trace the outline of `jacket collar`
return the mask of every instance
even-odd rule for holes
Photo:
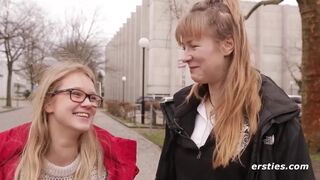
[[[174,95],[174,102],[176,109],[175,113],[175,117],[178,118],[185,115],[187,113],[191,111],[196,111],[198,105],[199,105],[201,101],[202,100],[192,95],[188,102],[186,98],[190,92],[192,88],[192,85],[184,88]],[[202,97],[204,96],[207,90],[207,85],[203,85],[200,89],[199,95]]]

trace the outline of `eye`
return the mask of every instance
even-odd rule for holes
[[[90,95],[90,97],[89,97],[91,102],[95,103],[97,105],[95,106],[100,106],[102,102],[102,100],[100,96],[94,95]]]
[[[198,48],[200,46],[198,45],[192,45],[194,44],[190,45],[192,49]]]
[[[85,94],[84,93],[78,90],[74,90],[70,93],[74,96],[77,97],[81,97]]]
[[[90,99],[93,101],[99,101],[100,99],[98,96],[94,95],[90,95]]]

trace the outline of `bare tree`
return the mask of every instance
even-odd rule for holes
[[[311,153],[320,152],[320,133],[319,129],[320,125],[320,95],[319,91],[320,87],[320,63],[319,59],[320,55],[320,50],[318,47],[320,43],[320,5],[319,0],[297,0],[299,7],[301,17],[302,25],[302,64],[301,68],[302,80],[302,124],[304,131],[306,137],[308,142]],[[249,18],[253,11],[257,9],[260,5],[274,4],[278,4],[284,0],[270,0],[268,1],[262,1],[255,6],[249,13],[245,18]]]
[[[13,2],[7,1],[1,1],[1,5],[0,24],[0,39],[2,42],[1,50],[0,52],[5,54],[7,62],[8,75],[7,84],[7,91],[6,106],[11,107],[11,86],[13,67],[14,63],[20,59],[26,46],[24,37],[28,32],[34,28],[33,20],[36,18],[35,14],[37,14],[38,8],[33,4],[24,4],[20,3],[18,4]]]
[[[48,57],[52,46],[52,44],[49,38],[50,30],[49,28],[52,27],[49,21],[39,13],[37,19],[33,21],[35,25],[34,28],[27,32],[24,36],[25,48],[22,55],[22,60],[19,64],[19,69],[16,70],[17,74],[22,76],[29,81],[31,92],[34,88],[34,85],[39,81],[42,70],[45,66],[44,61],[45,57]]]
[[[282,2],[284,0],[268,0],[264,1],[261,1],[256,4],[248,13],[245,17],[244,15],[244,17],[246,20],[251,16],[253,12],[259,8],[259,7],[263,5],[263,6],[270,5],[276,5]]]
[[[169,11],[173,17],[173,18],[177,20],[181,18],[182,14],[189,8],[186,7],[190,4],[190,0],[179,1],[175,0],[168,0],[169,7]]]
[[[296,63],[291,64],[287,63],[288,70],[291,76],[298,87],[298,93],[301,94],[302,79],[298,77],[297,78],[295,71],[296,73],[297,69],[300,75],[302,70],[301,68],[301,65],[300,65]]]
[[[96,25],[97,15],[98,17],[98,11],[96,10],[92,17],[88,21],[86,18],[79,15],[75,18],[67,20],[67,24],[64,28],[64,35],[58,44],[55,53],[54,51],[54,56],[58,59],[63,61],[68,60],[76,61],[89,66],[97,74],[100,65],[104,63],[103,54],[103,49],[105,42],[104,40],[99,40],[98,37],[99,31]]]

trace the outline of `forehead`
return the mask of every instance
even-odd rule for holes
[[[78,88],[87,92],[95,92],[95,87],[93,82],[86,74],[82,72],[76,71],[77,72],[73,72],[65,76],[60,82],[60,87],[61,89],[72,88]]]
[[[199,39],[204,35],[209,33],[207,32],[211,31],[211,29],[208,23],[208,18],[205,12],[194,12],[188,14],[180,20],[176,28],[176,32],[175,33],[176,39],[178,42],[180,44],[189,40],[190,39]]]
[[[214,39],[216,39],[213,33],[206,29],[202,29],[204,30],[200,30],[193,32],[195,31],[187,30],[184,32],[179,33],[181,34],[176,34],[178,35],[177,40],[178,44],[181,45],[191,43],[196,41],[200,41],[204,39],[216,40]]]
[[[193,43],[197,43],[198,45],[198,43],[205,44],[210,43],[217,44],[218,42],[211,36],[207,34],[204,34],[199,37],[191,37],[181,38],[180,45],[186,45],[190,44],[189,45]]]
[[[200,41],[203,37],[204,36],[198,37],[192,37],[188,36],[190,37],[181,37],[180,41],[182,45],[183,44],[187,44],[191,43],[195,41]]]

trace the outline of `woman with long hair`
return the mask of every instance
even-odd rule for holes
[[[81,180],[100,180],[104,179],[123,180],[133,180],[138,171],[135,164],[136,156],[136,142],[130,140],[114,137],[106,131],[94,125],[93,121],[97,108],[102,105],[103,99],[96,93],[95,86],[95,77],[92,71],[86,66],[78,63],[68,62],[64,63],[59,63],[50,67],[45,71],[41,81],[32,98],[33,112],[32,122],[24,124],[4,132],[0,133],[0,179],[29,180],[68,180],[72,179]]]
[[[176,29],[176,39],[178,43],[184,50],[183,60],[189,66],[191,77],[195,82],[192,86],[184,88],[175,94],[173,100],[174,105],[173,115],[167,117],[166,135],[156,176],[157,180],[238,180],[295,180],[310,180],[314,179],[310,160],[299,121],[299,108],[271,79],[259,73],[252,65],[246,32],[243,18],[240,13],[239,0],[204,0],[194,4],[191,9],[179,22]],[[291,170],[287,169],[292,164],[307,164],[309,169]]]

